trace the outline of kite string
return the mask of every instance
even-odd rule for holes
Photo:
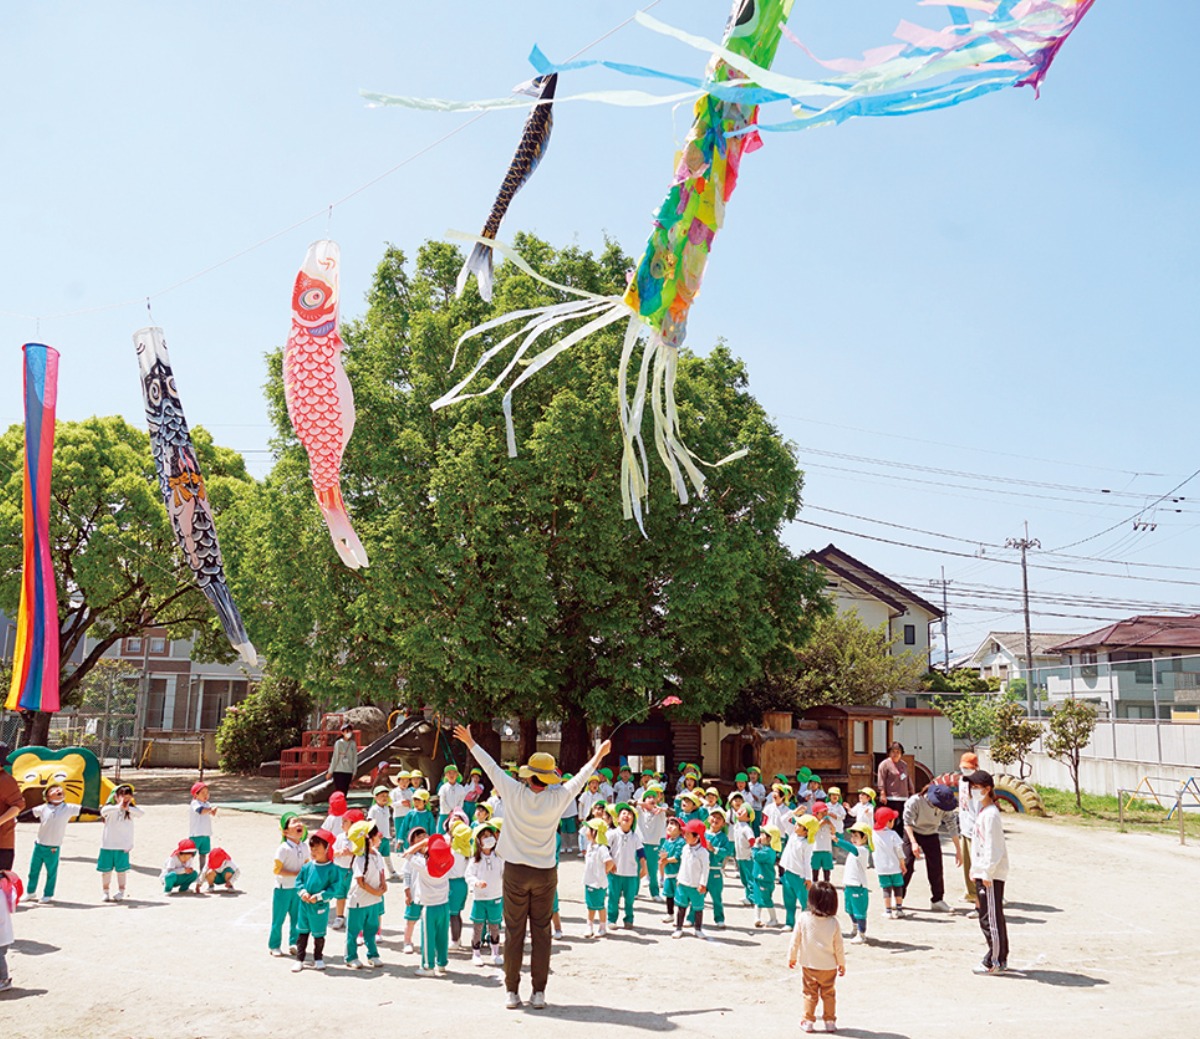
[[[73,317],[119,309],[146,302],[148,310],[150,299],[162,297],[199,279],[235,261],[325,215],[330,223],[335,208],[349,201],[479,122],[488,113],[484,111],[477,114],[333,202],[219,261],[208,266],[153,293],[109,304],[39,315],[31,315],[5,310],[0,312],[13,317],[36,322],[37,335],[40,336],[40,323],[43,317],[48,320]],[[566,60],[573,60],[637,20],[639,14],[644,14],[659,5],[663,0],[653,0],[632,15],[579,49]]]

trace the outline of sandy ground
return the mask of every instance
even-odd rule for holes
[[[681,1036],[798,1035],[800,978],[786,966],[787,933],[755,931],[750,908],[731,907],[729,928],[710,942],[671,940],[659,906],[643,901],[636,933],[590,941],[583,937],[581,864],[566,857],[559,876],[566,939],[555,942],[548,1010],[507,1012],[498,968],[471,968],[468,953],[453,953],[448,979],[416,979],[417,957],[402,955],[395,899],[385,920],[382,970],[352,973],[342,968],[343,935],[331,931],[328,972],[289,973],[291,962],[267,956],[271,860],[278,832],[273,817],[225,809],[217,818],[216,842],[231,852],[244,870],[239,893],[166,899],[159,891],[158,868],[186,827],[185,794],[147,784],[142,794],[147,815],[139,824],[127,902],[103,905],[94,864],[100,824],[71,825],[66,843],[57,904],[19,908],[9,962],[17,988],[0,996],[0,1034],[6,1037],[206,1037],[279,1036],[310,1032],[315,1013],[327,1032],[366,1036],[394,1031],[413,1037],[498,1027],[529,1038],[594,1036],[600,1024],[611,1034],[675,1033]],[[1009,888],[1011,975],[979,978],[970,972],[984,950],[981,933],[955,882],[948,889],[963,913],[952,918],[921,911],[901,921],[884,920],[878,891],[872,891],[869,946],[848,947],[848,973],[838,986],[840,1035],[860,1037],[1089,1037],[1115,1028],[1138,1036],[1195,1036],[1197,999],[1187,972],[1200,929],[1200,848],[1182,848],[1168,836],[1100,833],[1055,822],[1006,815],[1013,872]],[[18,831],[18,871],[26,871],[35,827],[23,824]],[[927,907],[928,890],[920,864],[909,906]],[[225,796],[254,793],[229,784]]]

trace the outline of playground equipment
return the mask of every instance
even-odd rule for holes
[[[464,763],[455,759],[451,731],[422,716],[397,719],[395,727],[366,747],[360,747],[356,778],[371,774],[381,761],[397,759],[408,769],[418,769],[429,778],[436,779],[446,764],[453,763],[461,768]],[[277,803],[301,803],[309,805],[327,801],[333,787],[326,774],[332,753],[332,740],[340,735],[336,730],[320,729],[305,732],[301,747],[283,752],[281,759],[280,789],[274,792],[272,800]],[[360,736],[355,732],[356,743]]]
[[[1163,777],[1143,777],[1134,789],[1121,789],[1117,790],[1119,827],[1124,833],[1126,828],[1126,814],[1136,802],[1147,802],[1152,799],[1159,807],[1167,810],[1163,822],[1170,822],[1173,817],[1177,818],[1180,844],[1186,844],[1185,808],[1200,808],[1200,777],[1191,776],[1168,792],[1161,784],[1174,784],[1179,781]],[[1159,789],[1155,789],[1155,783],[1160,784]]]
[[[1040,796],[1036,789],[1026,781],[1007,774],[995,775],[995,798],[1002,810],[1006,809],[1020,813],[1046,817],[1048,813]]]
[[[113,790],[113,783],[102,775],[99,759],[89,748],[71,747],[54,750],[40,746],[25,746],[9,754],[6,761],[11,773],[21,789],[28,809],[44,803],[44,790],[53,783],[62,784],[66,802],[82,806],[79,818],[99,819],[99,809]]]

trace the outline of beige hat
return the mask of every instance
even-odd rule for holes
[[[561,782],[561,776],[557,768],[554,755],[542,752],[532,754],[527,765],[520,766],[519,773],[520,778],[535,778],[545,785],[555,785]]]

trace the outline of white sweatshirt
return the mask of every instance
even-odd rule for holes
[[[853,845],[854,851],[848,851],[843,873],[843,887],[856,886],[866,888],[868,884],[866,868],[869,851],[866,845]]]
[[[598,762],[598,755],[568,782],[548,786],[537,792],[509,775],[496,763],[482,746],[476,743],[471,752],[505,802],[505,814],[497,849],[506,862],[543,869],[553,869],[557,865],[555,841],[565,802],[579,796],[586,778]]]
[[[679,871],[677,877],[677,884],[697,889],[701,887],[706,887],[708,882],[710,861],[710,852],[697,841],[695,845],[685,843],[681,850]]]
[[[49,803],[37,806],[32,810],[35,817],[41,821],[35,842],[44,847],[60,847],[63,843],[68,822],[80,813],[81,806],[63,801],[56,805]]]
[[[595,888],[605,888],[607,884],[607,878],[606,863],[611,862],[612,858],[607,846],[590,841],[585,850],[583,880],[585,887]]]
[[[477,860],[472,858],[467,865],[466,878],[469,887],[472,891],[476,902],[488,902],[500,899],[503,893],[503,880],[504,860],[494,850],[491,854],[483,853]]]
[[[780,864],[784,871],[794,874],[805,880],[811,880],[811,867],[810,862],[813,846],[807,840],[802,831],[786,842],[780,860]],[[747,852],[746,859],[751,856]]]
[[[739,861],[749,861],[752,857],[753,844],[755,839],[752,827],[748,822],[739,821],[733,825],[732,831],[735,854],[735,859]]]
[[[209,802],[196,799],[192,799],[189,809],[189,836],[213,836],[213,823],[212,806]]]
[[[970,875],[972,879],[1007,881],[1009,866],[1005,839],[999,809],[993,804],[983,808],[977,815],[971,837],[971,866]]]
[[[160,874],[160,879],[163,879],[169,875],[176,874],[195,873],[196,869],[195,856],[193,855],[190,861],[185,864],[178,855],[172,854],[166,860]]]
[[[903,854],[903,842],[901,837],[891,827],[874,831],[874,860],[877,873],[881,876],[902,874],[901,858]]]
[[[466,799],[466,788],[460,783],[453,783],[445,782],[438,788],[439,808],[439,815],[448,816],[454,809],[462,807]]]
[[[447,904],[449,900],[449,873],[436,878],[429,873],[426,858],[423,854],[417,853],[411,856],[411,868],[414,881],[414,901],[419,901],[422,906],[438,906]]]
[[[638,829],[645,845],[659,845],[665,837],[668,814],[661,806],[656,806],[656,810],[652,812],[644,804],[638,807]]]
[[[392,819],[392,810],[390,805],[380,805],[374,802],[366,813],[368,821],[372,822],[377,827],[383,838],[390,840],[393,836]]]
[[[131,851],[134,843],[134,819],[144,814],[142,809],[132,803],[126,810],[115,804],[102,806],[100,810],[103,821],[103,829],[101,839],[101,850]]]
[[[377,852],[370,851],[364,856],[354,856],[352,870],[352,881],[347,900],[347,908],[363,908],[379,904],[383,901],[383,896],[371,894],[358,884],[358,878],[362,877],[371,887],[378,889],[384,885],[384,858]]]
[[[302,843],[298,844],[286,839],[279,846],[275,855],[276,871],[274,878],[274,888],[294,888],[296,880],[296,875],[284,875],[277,870],[285,870],[290,874],[298,874],[304,863],[310,859],[310,852],[308,846]]]

